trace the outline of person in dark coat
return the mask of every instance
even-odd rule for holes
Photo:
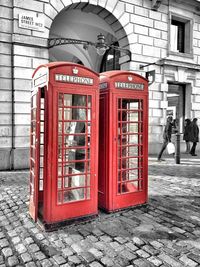
[[[189,119],[185,119],[185,124],[183,136],[183,140],[185,140],[186,146],[186,152],[184,153],[190,153],[190,145],[191,135],[190,137],[191,133],[191,120]]]
[[[194,118],[191,124],[191,140],[189,141],[193,142],[192,149],[191,147],[190,154],[193,156],[197,156],[197,154],[195,152],[197,144],[198,141],[199,143],[199,128],[197,124],[197,118]]]
[[[168,143],[171,142],[172,129],[173,125],[173,119],[170,115],[167,119],[167,121],[166,125],[164,129],[163,136],[163,143],[160,151],[158,155],[158,161],[162,161],[162,159],[161,158],[163,153],[166,148]]]

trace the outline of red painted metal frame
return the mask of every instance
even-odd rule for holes
[[[29,210],[30,214],[34,221],[38,220],[37,219],[38,213],[39,193],[39,173],[40,147],[40,141],[39,137],[40,131],[40,101],[41,93],[39,90],[33,94],[31,98],[32,107],[31,108],[31,125],[30,146],[30,193]],[[34,107],[33,104],[33,99],[36,98],[35,100],[36,102],[36,106]],[[33,123],[35,120],[35,131],[33,131]],[[34,119],[33,112],[35,108],[35,117]],[[33,140],[35,137],[35,145],[33,144]]]
[[[100,132],[99,141],[100,145],[99,152],[99,175],[99,188],[98,197],[99,207],[111,212],[115,210],[146,203],[148,196],[148,84],[147,80],[140,75],[125,71],[108,71],[100,75],[100,101]],[[118,99],[143,100],[143,145],[142,143],[143,151],[142,159],[143,177],[143,191],[139,190],[136,192],[130,192],[119,194],[117,190],[118,178],[118,104]],[[130,83],[128,76],[132,83],[143,84],[144,86],[143,90],[131,89],[119,89],[115,87],[115,82],[119,82]]]
[[[33,77],[37,75],[41,68],[47,68],[49,75],[49,79],[45,91],[45,143],[44,147],[45,151],[44,162],[43,208],[42,215],[43,224],[50,224],[87,216],[98,214],[97,195],[98,167],[98,138],[99,122],[98,118],[99,108],[99,76],[98,74],[83,66],[69,62],[59,62],[57,63],[51,63],[41,66],[34,72]],[[90,164],[91,162],[90,171],[90,199],[82,200],[60,204],[57,203],[57,192],[58,162],[58,97],[59,93],[91,96],[92,101],[91,114],[91,127],[90,154]],[[84,77],[93,79],[93,85],[78,84],[59,81],[55,81],[55,74],[59,74]],[[78,74],[74,73],[74,69],[78,70]],[[38,213],[36,215],[35,222],[37,219]]]

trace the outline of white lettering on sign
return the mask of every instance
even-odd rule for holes
[[[89,85],[93,85],[93,80],[92,78],[84,77],[74,76],[59,74],[55,74],[55,80],[59,82],[75,83]]]
[[[115,87],[119,89],[131,89],[140,90],[144,90],[144,84],[139,83],[135,83],[119,82],[115,82]]]
[[[108,87],[108,83],[106,82],[100,84],[100,89],[106,89]]]
[[[24,28],[32,30],[44,32],[44,19],[40,17],[37,17],[36,14],[28,15],[23,14],[19,14],[19,26],[20,28]]]

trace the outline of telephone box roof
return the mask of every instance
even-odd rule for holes
[[[68,66],[72,65],[73,66],[77,66],[77,67],[85,69],[91,72],[97,76],[98,76],[100,75],[96,72],[92,70],[91,69],[79,64],[71,62],[59,61],[61,62],[52,62],[45,64],[43,64],[37,67],[34,72],[32,76],[32,78],[33,78],[38,70],[43,67],[44,68],[52,69],[57,67],[66,66],[64,65]]]

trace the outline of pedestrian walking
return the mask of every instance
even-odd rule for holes
[[[162,161],[164,159],[161,159],[163,153],[167,146],[170,141],[171,143],[171,138],[172,132],[173,122],[172,124],[173,119],[170,115],[167,119],[167,121],[166,125],[164,129],[163,136],[163,143],[160,151],[158,155],[158,161]]]
[[[185,153],[190,153],[190,148],[191,132],[191,120],[189,119],[185,119],[184,131],[183,136],[183,140],[185,140],[186,145],[186,149]]]
[[[199,142],[199,128],[197,124],[197,118],[194,118],[191,124],[191,140],[189,140],[193,142],[193,143],[192,147],[190,151],[190,154],[193,156],[197,156],[196,152],[195,154],[196,150],[197,142]]]

